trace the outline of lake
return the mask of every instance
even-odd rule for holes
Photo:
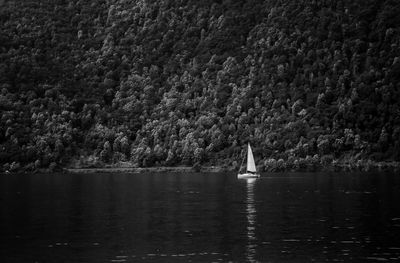
[[[96,174],[6,175],[0,176],[0,262],[258,262],[375,262],[379,261],[398,262],[400,257],[400,176],[392,173],[282,173],[278,174],[264,174],[260,179],[249,181],[236,179],[236,174]]]

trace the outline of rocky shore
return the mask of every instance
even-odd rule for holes
[[[201,167],[197,169],[193,167],[184,166],[184,167],[181,166],[177,167],[148,167],[144,168],[138,167],[115,167],[93,168],[68,168],[62,169],[69,173],[191,173],[195,172],[212,173],[229,172],[233,171],[232,169],[221,167],[212,166],[208,167]]]
[[[164,166],[150,167],[136,167],[128,162],[119,162],[121,163],[111,164],[83,165],[75,163],[65,167],[54,167],[46,169],[39,169],[29,170],[21,168],[0,171],[0,174],[37,173],[56,173],[60,172],[67,173],[81,173],[85,174],[92,173],[193,173],[197,172],[206,173],[223,173],[225,172],[236,173],[239,168],[236,164],[232,165],[202,165],[196,164],[193,166],[178,166],[168,167]],[[315,162],[310,159],[300,159],[284,161],[281,159],[266,159],[262,165],[258,165],[258,169],[261,173],[276,172],[396,172],[400,171],[400,162],[378,162],[370,160],[333,160],[327,163],[319,162]]]
[[[315,163],[303,160],[297,160],[293,162],[283,162],[279,160],[269,159],[262,165],[258,166],[258,170],[262,172],[375,172],[395,172],[400,171],[400,162],[377,162],[369,160],[360,160],[355,162],[334,160],[330,163]],[[72,167],[64,168],[63,171],[70,173],[166,173],[170,172],[177,173],[188,173],[199,172],[208,173],[235,172],[239,170],[237,166],[218,165],[214,166],[198,166],[200,165],[190,166],[162,167],[134,167],[126,163],[119,164],[109,165],[102,167]]]

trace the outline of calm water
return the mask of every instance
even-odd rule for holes
[[[263,177],[255,181],[237,180],[234,174],[149,174],[135,175],[113,174],[79,175],[38,175],[0,176],[0,262],[216,262],[337,262],[368,262],[383,261],[400,262],[400,176],[393,174],[276,174]]]

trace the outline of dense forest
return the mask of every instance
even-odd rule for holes
[[[51,170],[72,165],[100,167],[108,164],[127,163],[138,167],[192,165],[217,165],[235,167],[240,163],[247,142],[252,143],[259,168],[267,170],[292,169],[330,165],[339,162],[351,163],[356,166],[366,162],[400,161],[400,2],[396,0],[168,0],[0,0],[0,171],[31,171],[46,168]]]

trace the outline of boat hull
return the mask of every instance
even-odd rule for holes
[[[259,174],[245,173],[243,174],[238,174],[237,177],[238,179],[242,179],[255,178],[259,178],[260,176]]]

